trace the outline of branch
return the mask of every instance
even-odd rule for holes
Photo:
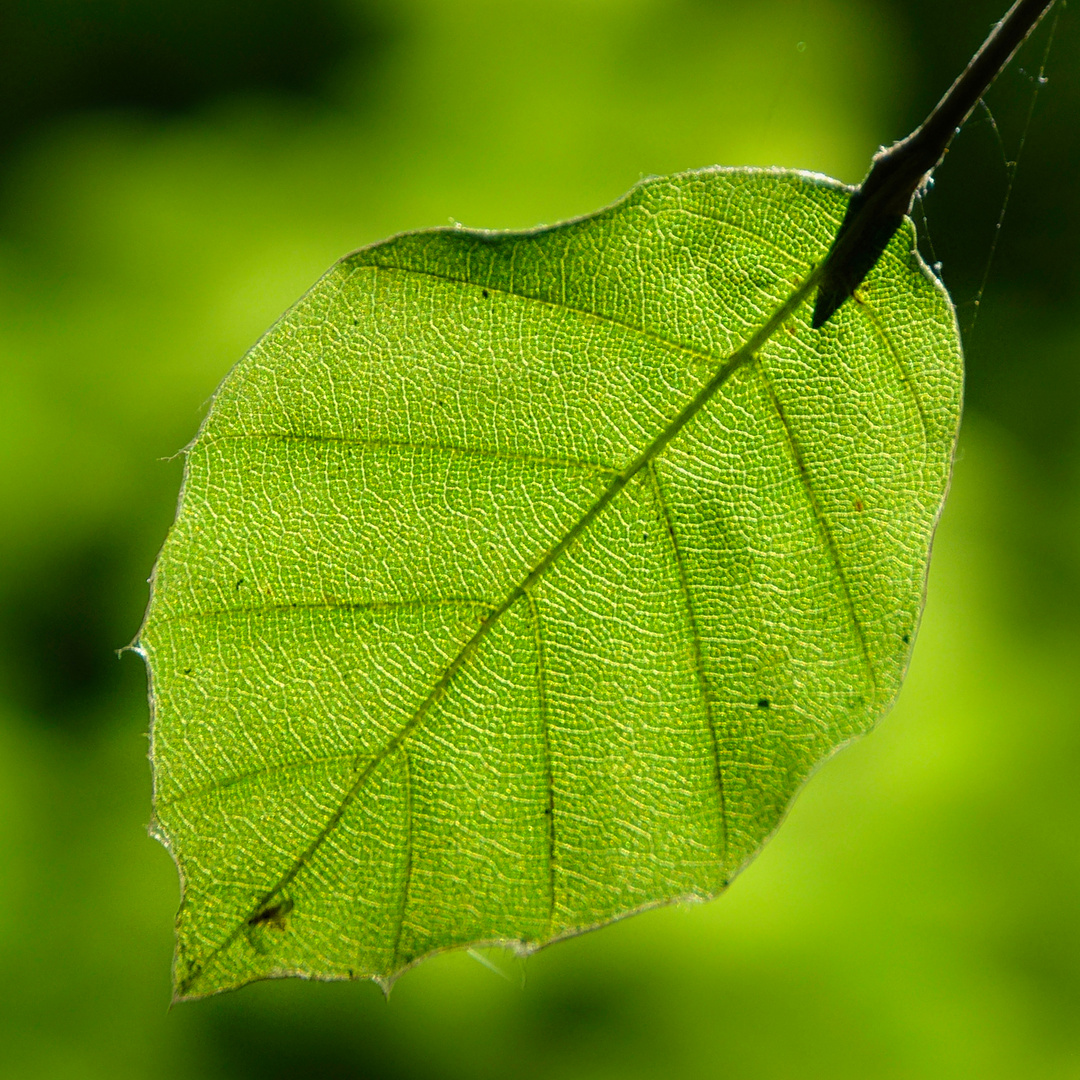
[[[923,123],[910,136],[875,154],[868,174],[850,200],[847,211],[825,261],[811,326],[819,329],[846,300],[868,274],[910,210],[914,195],[944,156],[952,139],[986,91],[1055,0],[1017,0],[993,30],[959,77]]]

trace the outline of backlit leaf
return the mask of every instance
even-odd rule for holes
[[[644,182],[614,206],[579,221],[520,234],[441,229],[399,236],[341,260],[230,373],[189,453],[181,508],[155,571],[152,601],[139,643],[151,669],[156,832],[175,855],[184,881],[175,975],[178,997],[200,996],[274,974],[389,980],[418,958],[447,947],[504,942],[525,951],[655,904],[716,896],[774,830],[800,784],[824,757],[874,724],[897,693],[918,621],[930,541],[946,488],[960,410],[961,360],[951,305],[901,230],[854,300],[816,332],[801,301],[842,217],[847,193],[832,181],[799,173],[714,169]]]

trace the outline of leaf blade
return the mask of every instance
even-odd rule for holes
[[[273,973],[390,978],[421,955],[452,946],[507,940],[528,948],[658,902],[715,895],[761,844],[816,761],[869,726],[896,693],[917,619],[930,535],[945,491],[959,410],[960,360],[948,298],[896,241],[867,285],[869,301],[815,333],[801,320],[777,333],[842,215],[843,192],[802,174],[714,170],[643,183],[615,206],[579,222],[526,234],[477,234],[455,229],[405,235],[346,258],[233,370],[189,456],[183,506],[160,562],[142,643],[153,673],[157,827],[186,875],[176,962],[178,993],[195,996]],[[291,905],[286,927],[250,923],[281,898]],[[239,623],[221,637],[203,625],[215,611]],[[382,812],[393,844],[371,829]],[[329,926],[349,942],[334,954]]]

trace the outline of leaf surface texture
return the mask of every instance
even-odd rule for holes
[[[962,367],[951,304],[901,231],[855,298],[818,332],[797,302],[837,228],[848,196],[836,183],[802,173],[714,169],[643,182],[614,206],[576,222],[519,234],[442,229],[399,236],[342,259],[228,375],[188,456],[181,508],[156,568],[150,609],[139,642],[151,670],[156,831],[176,857],[184,883],[175,974],[178,997],[200,996],[274,974],[389,980],[436,949],[505,942],[526,951],[653,904],[715,896],[761,846],[816,763],[877,720],[898,691],[919,616],[931,536],[946,489],[960,409]]]

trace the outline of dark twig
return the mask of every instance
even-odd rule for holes
[[[910,210],[915,193],[925,181],[928,173],[941,161],[953,137],[982,96],[1055,0],[1017,0],[922,125],[906,138],[875,154],[870,171],[851,199],[825,263],[812,320],[814,329],[823,326],[868,274]]]

